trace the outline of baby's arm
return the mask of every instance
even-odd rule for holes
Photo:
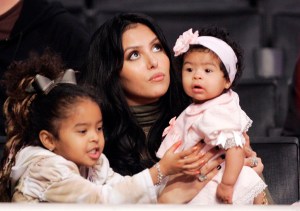
[[[240,147],[231,147],[233,148],[229,148],[226,152],[225,163],[225,168],[223,176],[221,182],[218,186],[217,191],[217,197],[221,202],[225,203],[232,204],[233,189],[242,168],[244,164],[244,150]]]

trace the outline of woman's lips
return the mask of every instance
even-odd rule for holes
[[[162,73],[157,73],[153,75],[152,75],[149,80],[150,81],[156,82],[160,82],[160,81],[164,80],[165,75]]]

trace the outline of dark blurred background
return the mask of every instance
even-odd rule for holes
[[[239,84],[236,90],[240,95],[241,105],[254,122],[249,132],[249,135],[260,136],[279,136],[286,117],[288,101],[288,90],[293,74],[295,64],[299,53],[300,43],[300,0],[55,0],[60,2],[75,16],[79,19],[87,26],[91,33],[103,23],[107,19],[120,12],[142,12],[151,16],[156,20],[163,30],[172,48],[177,37],[184,31],[190,28],[197,29],[204,26],[219,26],[227,29],[231,37],[237,41],[244,48],[245,64],[245,68],[242,79]]]

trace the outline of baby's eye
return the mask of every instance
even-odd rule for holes
[[[153,51],[155,52],[159,52],[163,49],[162,48],[161,44],[155,44],[153,48]]]
[[[137,51],[133,51],[129,56],[129,60],[137,60],[135,59],[139,58],[140,55],[139,54]]]
[[[209,69],[205,69],[205,72],[208,73],[213,72],[213,71]]]
[[[98,131],[102,131],[103,129],[102,125],[101,127],[98,127]]]

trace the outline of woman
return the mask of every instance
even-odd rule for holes
[[[126,13],[118,15],[104,23],[93,35],[86,64],[86,69],[82,71],[81,82],[95,87],[100,94],[103,104],[103,111],[104,131],[106,142],[104,153],[108,158],[113,169],[124,175],[131,175],[150,167],[157,161],[156,152],[161,143],[163,130],[168,126],[171,118],[178,115],[189,103],[173,67],[171,52],[160,28],[150,17],[140,14],[130,14]],[[213,162],[207,163],[206,167],[201,169],[201,174],[208,175],[206,178],[210,179],[215,173],[215,169],[222,160],[218,159]],[[202,156],[201,162],[205,163],[218,152],[216,148]],[[259,164],[256,168],[261,172],[263,168],[259,158]],[[248,159],[245,163],[249,165],[250,161]]]

